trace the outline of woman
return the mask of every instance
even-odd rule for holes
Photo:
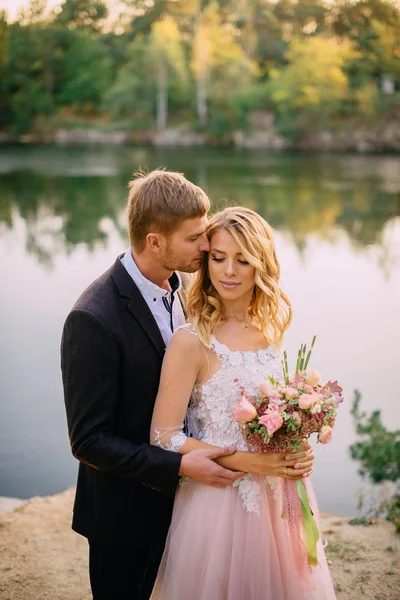
[[[236,446],[235,454],[218,460],[223,466],[247,473],[230,487],[207,486],[190,480],[183,482],[177,493],[169,535],[152,598],[166,600],[331,600],[335,597],[321,542],[318,543],[318,566],[302,574],[296,568],[295,549],[282,515],[281,478],[295,479],[311,475],[313,456],[307,443],[302,452],[287,456],[249,452],[238,423],[233,419],[233,406],[241,398],[240,386],[252,395],[257,393],[259,384],[268,374],[282,378],[281,363],[277,350],[281,347],[283,335],[291,320],[291,306],[279,283],[280,271],[270,226],[256,213],[244,207],[228,208],[212,217],[209,227],[210,252],[188,290],[187,308],[190,323],[173,335],[164,361],[159,390],[153,416],[151,435],[152,443],[183,454],[198,448]],[[316,502],[309,481],[305,478],[314,514],[318,518]],[[182,424],[186,416],[190,438],[184,434]]]

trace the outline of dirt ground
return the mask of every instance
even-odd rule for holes
[[[70,530],[71,513],[74,490],[70,489],[60,495],[32,499],[23,503],[15,503],[8,501],[0,502],[0,510],[7,511],[0,515],[0,600],[91,600],[88,576],[88,556],[86,540]],[[326,552],[335,586],[338,600],[400,600],[400,535],[396,535],[392,525],[382,520],[368,526],[349,526],[348,519],[324,514],[321,517],[321,527],[328,542]]]

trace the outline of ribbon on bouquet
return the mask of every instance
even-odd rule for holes
[[[317,551],[317,544],[319,537],[319,530],[311,508],[307,490],[305,483],[301,480],[294,481],[283,479],[283,495],[282,516],[285,520],[292,543],[295,563],[302,580],[307,588],[312,584],[312,579],[311,566],[316,567],[318,564]]]

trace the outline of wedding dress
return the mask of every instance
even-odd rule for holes
[[[247,474],[230,486],[218,488],[183,479],[177,491],[171,524],[162,561],[151,600],[335,600],[335,595],[321,540],[317,544],[319,566],[311,568],[305,581],[296,568],[295,549],[282,513],[282,498],[283,482],[281,478]],[[233,351],[213,337],[209,347],[220,359],[220,368],[208,381],[194,388],[187,411],[187,424],[191,435],[209,444],[220,447],[234,445],[238,451],[248,450],[238,423],[233,420],[233,405],[241,399],[240,386],[252,395],[258,393],[258,384],[270,374],[277,378],[282,378],[280,358],[272,347],[256,351]],[[181,427],[167,433],[161,428],[153,433],[162,447],[177,452],[187,438]],[[319,520],[317,503],[309,480],[304,478],[315,519]],[[195,335],[191,325],[185,325],[191,334]]]

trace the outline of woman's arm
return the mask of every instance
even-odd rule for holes
[[[170,340],[163,363],[159,389],[154,409],[151,426],[150,439],[151,443],[160,447],[183,455],[179,474],[210,485],[228,485],[244,474],[234,472],[215,463],[214,459],[234,453],[234,448],[219,448],[186,436],[183,431],[183,425],[191,393],[196,382],[198,375],[204,366],[205,355],[198,338],[186,330],[180,330]]]
[[[187,437],[183,432],[183,425],[191,393],[201,372],[206,367],[206,356],[198,338],[187,330],[181,330],[174,335],[169,343],[163,364],[158,395],[156,400],[151,427],[151,443],[161,447],[185,455],[196,450],[206,450],[213,453],[209,457],[215,459],[217,463],[226,469],[239,472],[236,478],[245,472],[249,472],[265,475],[272,475],[294,479],[310,474],[312,469],[313,459],[312,449],[307,446],[301,452],[288,456],[262,453],[244,452],[225,451],[222,456],[214,455],[218,448],[191,437]],[[185,469],[185,458],[180,472]]]

